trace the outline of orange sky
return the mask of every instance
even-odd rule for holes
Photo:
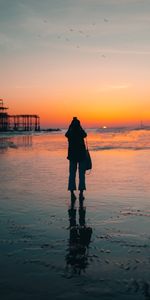
[[[77,116],[84,126],[112,126],[135,124],[139,124],[141,120],[146,124],[150,124],[150,87],[149,83],[150,71],[149,12],[150,4],[139,0],[122,0],[120,4],[115,0],[106,1],[102,0],[88,0],[85,5],[85,0],[67,1],[67,7],[64,0],[60,3],[43,0],[42,8],[39,0],[28,3],[24,1],[15,0],[13,4],[6,0],[0,12],[0,35],[1,41],[0,45],[1,55],[1,77],[0,96],[9,108],[9,114],[39,114],[41,118],[41,125],[51,127],[67,126],[73,116]]]

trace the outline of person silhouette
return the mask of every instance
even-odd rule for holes
[[[79,181],[78,190],[80,191],[79,196],[79,201],[83,201],[84,199],[83,191],[86,190],[85,179],[85,167],[86,149],[84,141],[84,138],[86,138],[87,134],[82,127],[81,128],[80,121],[76,118],[78,117],[73,117],[73,119],[65,135],[67,137],[68,141],[68,154],[67,158],[69,161],[69,172],[68,189],[71,193],[71,201],[75,202],[76,198],[76,196],[74,192],[76,189],[76,176],[77,166],[79,170]]]
[[[75,209],[73,202],[68,210],[69,222],[69,244],[67,250],[66,258],[67,270],[69,273],[70,271],[76,274],[81,274],[81,272],[85,270],[89,264],[88,258],[89,256],[88,249],[89,251],[89,245],[91,241],[92,232],[92,228],[86,225],[85,219],[86,213],[86,207],[80,206],[79,209],[79,224],[77,224],[76,219],[76,207]]]

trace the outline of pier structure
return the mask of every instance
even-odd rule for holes
[[[26,115],[22,114],[20,115],[10,115],[9,118],[9,127],[14,130],[17,131],[17,130],[24,131],[39,131],[40,129],[40,117],[37,115]]]
[[[7,131],[9,128],[9,117],[7,112],[8,108],[6,107],[4,107],[3,101],[4,100],[0,99],[0,131]]]
[[[8,108],[4,107],[3,101],[4,100],[0,99],[0,131],[40,131],[40,117],[37,115],[22,114],[18,115],[10,115],[6,112]]]

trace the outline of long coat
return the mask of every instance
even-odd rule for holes
[[[71,128],[69,128],[65,135],[68,139],[68,154],[67,159],[71,161],[79,162],[84,160],[86,155],[86,149],[84,141],[84,139],[87,135],[85,131],[84,131],[81,126],[78,130],[75,130]]]

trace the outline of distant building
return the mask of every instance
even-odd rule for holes
[[[0,131],[33,131],[40,131],[40,117],[37,115],[30,115],[26,114],[18,115],[9,115],[7,112],[8,108],[4,106],[3,100],[1,98],[0,101]]]

